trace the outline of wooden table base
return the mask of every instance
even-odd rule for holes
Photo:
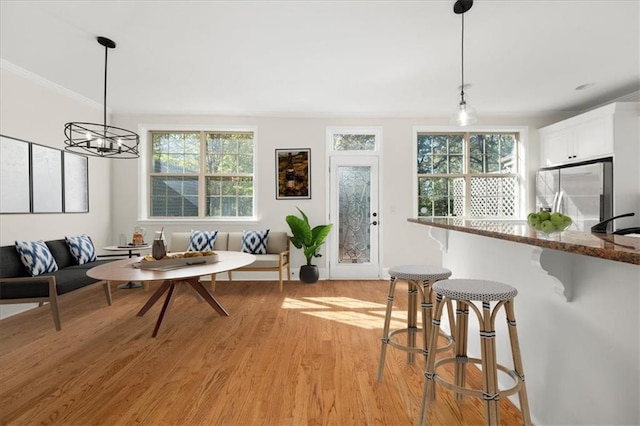
[[[207,289],[203,286],[198,277],[193,277],[177,280],[165,280],[155,293],[154,293],[137,314],[137,316],[143,316],[160,298],[165,292],[167,293],[160,313],[151,337],[156,337],[158,333],[161,324],[170,307],[176,292],[176,284],[183,283],[189,284],[199,297],[197,298],[201,301],[204,300],[217,312],[222,316],[230,316],[224,308]]]

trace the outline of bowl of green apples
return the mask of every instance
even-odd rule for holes
[[[539,211],[530,213],[527,217],[527,221],[529,226],[537,231],[543,232],[548,235],[560,233],[568,228],[572,224],[572,220],[570,217],[558,212]]]

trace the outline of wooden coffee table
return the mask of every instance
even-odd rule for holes
[[[210,292],[202,284],[199,280],[201,276],[214,274],[239,268],[255,262],[255,256],[247,253],[232,251],[217,251],[219,262],[184,266],[164,271],[140,269],[133,266],[140,260],[136,258],[125,259],[104,264],[93,268],[87,271],[87,275],[95,279],[110,281],[154,281],[163,280],[162,284],[139,311],[137,316],[142,316],[160,299],[163,294],[167,293],[164,303],[151,337],[156,337],[161,324],[170,307],[171,303],[176,292],[176,286],[180,284],[186,284],[192,287],[200,297],[222,316],[228,316],[229,314]]]

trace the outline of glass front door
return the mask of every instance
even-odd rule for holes
[[[330,161],[331,165],[331,220],[334,225],[331,243],[329,271],[330,278],[337,279],[376,279],[380,277],[378,244],[379,234],[378,189],[378,158],[374,156],[332,156]]]

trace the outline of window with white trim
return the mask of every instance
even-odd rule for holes
[[[418,216],[448,217],[452,216],[494,218],[519,218],[521,183],[519,153],[520,133],[513,132],[417,132],[416,142],[417,154],[417,196]]]
[[[253,131],[182,131],[176,132],[150,131],[149,204],[149,218],[181,217],[190,218],[249,218],[254,216],[255,171],[255,136]]]

